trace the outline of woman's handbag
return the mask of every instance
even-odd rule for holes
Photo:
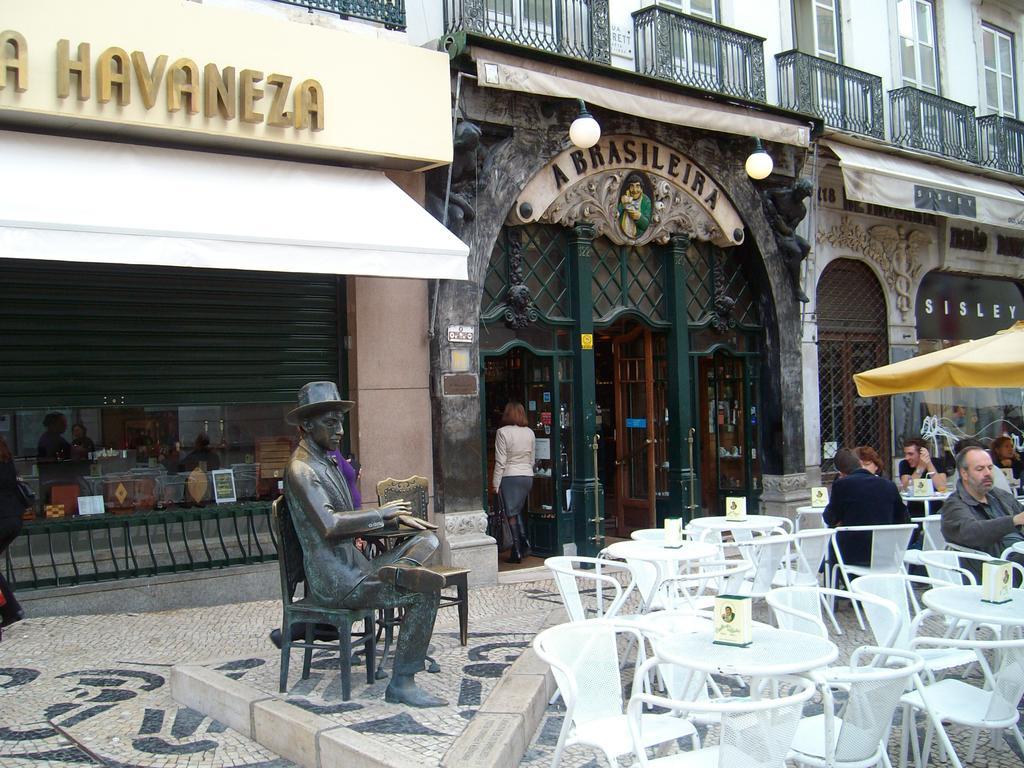
[[[495,539],[498,551],[509,549],[512,545],[511,531],[503,507],[500,496],[495,495],[492,499],[487,515],[487,534]]]
[[[16,496],[17,500],[22,507],[26,509],[34,507],[36,496],[34,489],[25,481],[18,479],[16,482]]]

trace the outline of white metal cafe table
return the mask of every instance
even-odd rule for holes
[[[776,528],[791,530],[791,521],[787,518],[777,516],[759,515],[747,515],[744,519],[736,520],[730,520],[723,516],[694,518],[687,527],[697,531],[715,531],[720,535],[726,531],[731,531],[736,541],[750,540],[754,533],[767,533]]]
[[[931,509],[931,503],[945,501],[953,492],[949,490],[943,492],[936,492],[926,496],[916,496],[911,494],[901,493],[901,497],[905,503],[911,503],[920,502],[924,504],[925,516],[932,514]]]
[[[680,546],[672,547],[649,541],[628,540],[615,542],[603,550],[603,556],[629,561],[636,560],[652,563],[658,571],[653,583],[646,588],[647,594],[642,594],[646,604],[649,606],[663,578],[677,572],[679,565],[721,556],[719,547],[714,544],[684,540]]]
[[[796,513],[795,532],[806,529],[819,529],[825,527],[823,516],[825,511],[825,507],[815,507],[809,506],[801,506],[796,508]],[[815,518],[818,519],[813,523],[809,522]]]
[[[1010,589],[1010,602],[995,604],[982,601],[982,587],[978,585],[951,586],[929,589],[922,596],[923,603],[932,610],[943,615],[971,622],[970,632],[978,624],[989,624],[998,625],[1005,628],[1024,625],[1024,589]]]
[[[710,673],[756,677],[803,673],[825,667],[838,658],[838,648],[830,640],[803,633],[779,629],[754,622],[752,629],[752,644],[746,647],[714,644],[714,630],[708,629],[695,632],[652,637],[652,643],[657,654],[667,662]],[[657,614],[651,614],[647,621],[657,621]]]

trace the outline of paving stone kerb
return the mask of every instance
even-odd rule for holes
[[[322,717],[204,667],[183,665],[173,668],[171,676],[172,695],[177,702],[218,720],[279,755],[305,768],[421,768],[422,763],[411,761],[388,750],[373,739]]]
[[[208,668],[194,665],[180,665],[173,668],[171,676],[171,693],[176,701],[221,722],[276,753],[306,768],[331,768],[342,765],[353,768],[413,768],[424,763],[409,760],[373,739]],[[526,752],[529,739],[543,718],[547,704],[556,687],[549,667],[539,659],[532,648],[527,648],[507,671],[440,763],[446,768],[514,768]],[[548,626],[561,620],[562,610],[551,611],[544,624]]]

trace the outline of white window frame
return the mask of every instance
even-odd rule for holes
[[[941,71],[939,65],[935,4],[932,0],[897,0],[896,4],[898,59],[903,86],[911,86],[937,95],[941,94]],[[924,47],[930,47],[935,76],[934,88],[924,85],[921,79],[922,59],[925,54]],[[902,49],[907,40],[915,48],[915,74],[911,78],[903,69]],[[905,37],[899,23],[899,7],[906,2],[911,8],[910,20],[912,37]],[[926,39],[922,35],[922,31],[918,25],[918,7],[928,7],[929,22]]]
[[[692,16],[717,23],[721,23],[721,12],[719,0],[712,0],[712,10],[710,16],[707,12],[693,9],[692,4],[692,0],[659,0],[658,5],[671,8]]]
[[[814,31],[814,37],[815,55],[820,58],[838,63],[842,62],[842,55],[839,25],[840,12],[839,0],[813,0],[811,7],[813,16],[812,21],[812,27]],[[819,17],[817,12],[819,8],[829,11],[832,17],[832,27],[831,31],[833,50],[831,54],[824,50],[821,45],[822,31],[819,27],[818,22]]]
[[[1015,46],[1014,36],[1005,30],[986,22],[982,22],[981,68],[982,76],[982,93],[989,114],[997,114],[1013,118],[1017,118],[1017,92]],[[998,104],[994,104],[989,100],[986,73],[993,72],[996,76]],[[1010,49],[1010,72],[1003,72],[1001,68],[1001,58],[999,54],[999,42],[1004,42]],[[991,35],[994,43],[995,61],[991,66],[985,59],[985,35]],[[1007,76],[1010,81],[1009,89],[1004,89],[1004,80]]]

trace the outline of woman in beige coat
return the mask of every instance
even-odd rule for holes
[[[524,516],[533,479],[534,469],[534,432],[528,426],[525,409],[520,402],[510,401],[503,410],[502,425],[498,430],[495,441],[495,459],[492,486],[501,499],[512,536],[512,548],[508,563],[518,563],[529,554],[530,547],[526,537]]]

